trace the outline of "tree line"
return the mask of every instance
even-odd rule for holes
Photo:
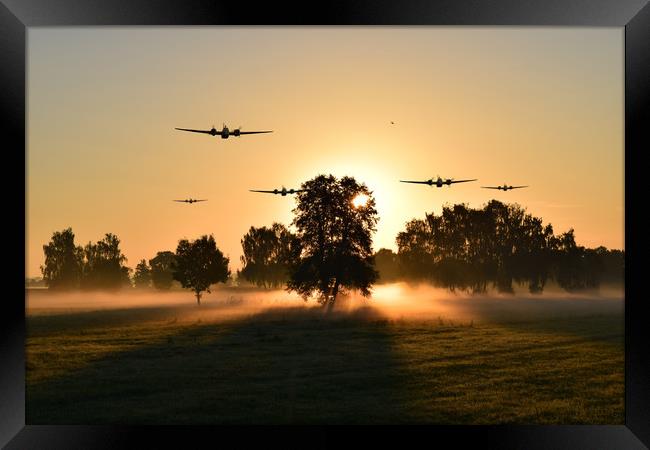
[[[110,232],[101,240],[94,244],[89,242],[85,247],[77,246],[74,242],[74,233],[70,227],[62,231],[54,233],[50,242],[43,246],[46,261],[41,268],[44,282],[50,289],[61,290],[79,289],[86,290],[103,290],[114,291],[125,287],[140,288],[154,287],[163,290],[170,289],[174,281],[180,282],[181,287],[191,289],[195,294],[198,305],[203,291],[210,292],[210,285],[226,281],[231,276],[228,267],[229,260],[217,247],[213,236],[204,236],[194,241],[183,239],[179,241],[176,252],[162,251],[148,261],[142,259],[137,265],[135,271],[125,265],[127,259],[119,248],[120,240]]]
[[[567,291],[598,287],[601,282],[622,282],[624,278],[624,252],[620,250],[609,250],[602,246],[592,249],[576,245],[573,228],[556,236],[551,224],[544,225],[542,219],[527,213],[518,205],[491,200],[483,208],[473,209],[463,204],[443,207],[441,214],[427,213],[424,219],[413,219],[406,224],[405,230],[399,233],[396,240],[398,253],[383,248],[374,256],[382,281],[409,280],[427,281],[437,286],[450,289],[482,293],[492,287],[501,292],[514,292],[513,284],[526,285],[531,293],[542,292],[548,281],[553,280]]]
[[[321,304],[332,306],[338,294],[350,290],[357,290],[368,297],[372,283],[405,280],[425,281],[453,290],[484,292],[492,286],[503,292],[513,292],[513,283],[527,285],[530,292],[541,292],[548,281],[553,280],[569,291],[598,286],[601,281],[622,281],[624,270],[624,252],[601,247],[589,249],[576,245],[573,229],[556,236],[551,225],[527,213],[518,205],[509,205],[493,200],[480,209],[472,209],[463,204],[443,207],[442,215],[426,214],[424,219],[412,219],[396,237],[397,253],[387,249],[372,252],[372,238],[378,220],[374,199],[366,186],[349,177],[319,176],[302,185],[303,191],[296,196],[293,225],[295,233],[282,224],[250,228],[242,238],[241,270],[235,272],[238,283],[248,283],[266,289],[284,287],[299,294],[304,298],[315,297]],[[228,260],[218,248],[213,236],[202,236],[194,241],[180,240],[175,251],[160,251],[150,260],[141,259],[134,271],[125,265],[127,260],[120,250],[118,237],[109,233],[100,241],[81,247],[74,244],[74,233],[69,229],[54,233],[50,242],[43,246],[46,262],[41,268],[46,285],[52,289],[119,289],[124,287],[170,289],[175,282],[193,291],[199,305],[202,293],[209,290],[211,285],[232,280]],[[355,205],[354,199],[360,196],[368,198],[364,203]]]
[[[111,289],[130,284],[130,275],[131,269],[124,265],[126,258],[121,252],[119,246],[120,242],[119,238],[108,232],[103,239],[94,243],[90,242],[83,247],[75,244],[73,229],[69,228],[59,232],[55,232],[50,242],[43,246],[45,257],[45,262],[41,269],[45,283],[52,289],[90,288],[95,289]]]

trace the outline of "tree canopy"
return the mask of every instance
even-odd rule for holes
[[[199,306],[202,293],[204,291],[210,292],[210,285],[220,282],[226,282],[230,274],[228,267],[229,261],[217,247],[213,236],[205,235],[194,241],[189,241],[185,239],[179,241],[176,252],[176,260],[174,270],[174,279],[180,282],[184,288],[192,289],[195,293]]]
[[[135,269],[134,275],[133,277],[134,287],[141,289],[142,288],[148,288],[151,284],[151,270],[144,258],[138,264]]]
[[[119,247],[120,241],[118,237],[108,232],[104,238],[94,244],[90,242],[84,247],[83,252],[84,259],[83,274],[80,287],[88,289],[106,289],[111,290],[118,289],[124,286],[131,286],[130,281],[130,275],[131,269],[123,264],[128,260],[122,253]]]
[[[401,276],[398,255],[389,249],[383,248],[375,253],[375,266],[379,275],[378,282],[385,283],[397,281]]]
[[[243,279],[265,288],[279,287],[288,281],[290,262],[297,257],[300,251],[298,239],[283,225],[279,223],[273,223],[271,227],[251,227],[241,241],[243,253],[241,257],[242,269],[239,273]]]
[[[297,205],[293,211],[295,215],[293,223],[297,231],[297,237],[300,244],[300,254],[292,264],[287,289],[298,292],[305,299],[316,293],[321,303],[333,306],[339,292],[344,289],[359,290],[363,296],[369,296],[371,287],[378,275],[373,266],[372,235],[375,230],[378,218],[374,199],[366,186],[347,176],[339,179],[331,175],[321,175],[304,183],[301,188],[305,190],[297,194]],[[352,201],[360,196],[366,196],[365,204],[354,205]]]
[[[41,266],[41,270],[45,284],[51,289],[73,289],[79,287],[83,269],[83,250],[80,246],[76,246],[74,242],[74,233],[70,227],[60,232],[54,232],[51,239],[50,243],[43,245],[45,257],[45,264]]]
[[[563,289],[572,290],[597,286],[608,270],[616,274],[616,256],[610,258],[605,248],[594,251],[576,245],[573,229],[556,237],[550,224],[544,226],[541,219],[528,214],[518,205],[509,205],[493,200],[480,209],[472,209],[462,204],[443,207],[442,215],[426,214],[424,219],[414,219],[407,223],[405,230],[397,235],[398,257],[401,273],[406,278],[428,280],[439,286],[476,292],[485,292],[490,284],[502,292],[513,292],[513,282],[527,284],[530,292],[541,292],[549,279],[554,279]]]
[[[161,251],[153,258],[149,260],[149,262],[151,273],[151,278],[154,288],[162,290],[167,290],[171,288],[174,280],[174,271],[176,259],[175,253],[170,251]]]

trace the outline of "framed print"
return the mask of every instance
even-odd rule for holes
[[[12,245],[24,238],[24,304],[12,290],[6,297],[2,333],[1,444],[9,448],[132,448],[232,440],[245,448],[273,442],[291,446],[386,445],[433,440],[492,448],[648,448],[650,388],[642,280],[641,156],[647,147],[650,8],[645,1],[493,2],[456,1],[387,3],[357,2],[299,8],[276,4],[238,5],[221,2],[5,1],[0,5],[3,121],[7,201],[17,213],[5,215]],[[229,425],[264,426],[253,433]],[[24,198],[13,193],[24,182]]]

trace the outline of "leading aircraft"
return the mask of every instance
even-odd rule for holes
[[[458,183],[475,181],[478,179],[454,180],[453,178],[447,179],[442,179],[439,175],[435,181],[433,178],[423,181],[399,180],[400,182],[409,183],[422,184],[426,184],[430,186],[436,186],[439,188],[445,185],[449,186],[454,183]]]
[[[292,194],[302,192],[307,190],[305,189],[291,189],[287,190],[284,186],[281,190],[276,189],[272,190],[250,190],[250,192],[257,192],[264,193],[279,194],[283,196],[285,196],[288,194]]]
[[[269,133],[273,132],[272,130],[268,131],[241,131],[241,127],[231,130],[224,124],[223,125],[222,131],[218,131],[214,126],[209,130],[202,130],[179,128],[174,129],[178,130],[199,133],[208,134],[214,136],[220,135],[222,139],[226,139],[230,136],[237,136],[249,134]]]
[[[196,199],[188,198],[190,199],[180,200],[174,200],[172,201],[179,202],[183,202],[191,204],[197,202],[207,201],[207,199]]]
[[[529,187],[527,186],[508,186],[505,182],[503,186],[481,186],[482,188],[491,189],[496,189],[505,191],[515,189]]]

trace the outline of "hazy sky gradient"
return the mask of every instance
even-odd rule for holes
[[[26,276],[40,276],[43,249],[53,232],[72,226],[78,245],[101,239],[106,232],[118,234],[130,267],[162,250],[175,250],[178,240],[213,233],[218,245],[231,259],[231,270],[239,268],[240,240],[249,227],[291,222],[294,198],[252,193],[248,189],[298,188],[301,183],[321,173],[353,176],[373,189],[380,217],[374,248],[396,248],[395,237],[407,221],[431,211],[439,214],[443,204],[465,203],[477,208],[493,198],[518,203],[553,226],[557,234],[574,226],[579,245],[624,248],[623,28],[407,27],[193,27],[32,28],[28,29],[27,217]],[[231,129],[241,125],[244,130],[275,130],[272,134],[222,138],[177,131],[173,127],[207,129],[225,122]],[[426,179],[437,176],[480,180],[441,188],[399,183],[399,179]],[[481,185],[505,184],[528,184],[531,188],[505,192],[480,189]],[[191,205],[170,201],[187,197],[206,198],[210,201]]]

